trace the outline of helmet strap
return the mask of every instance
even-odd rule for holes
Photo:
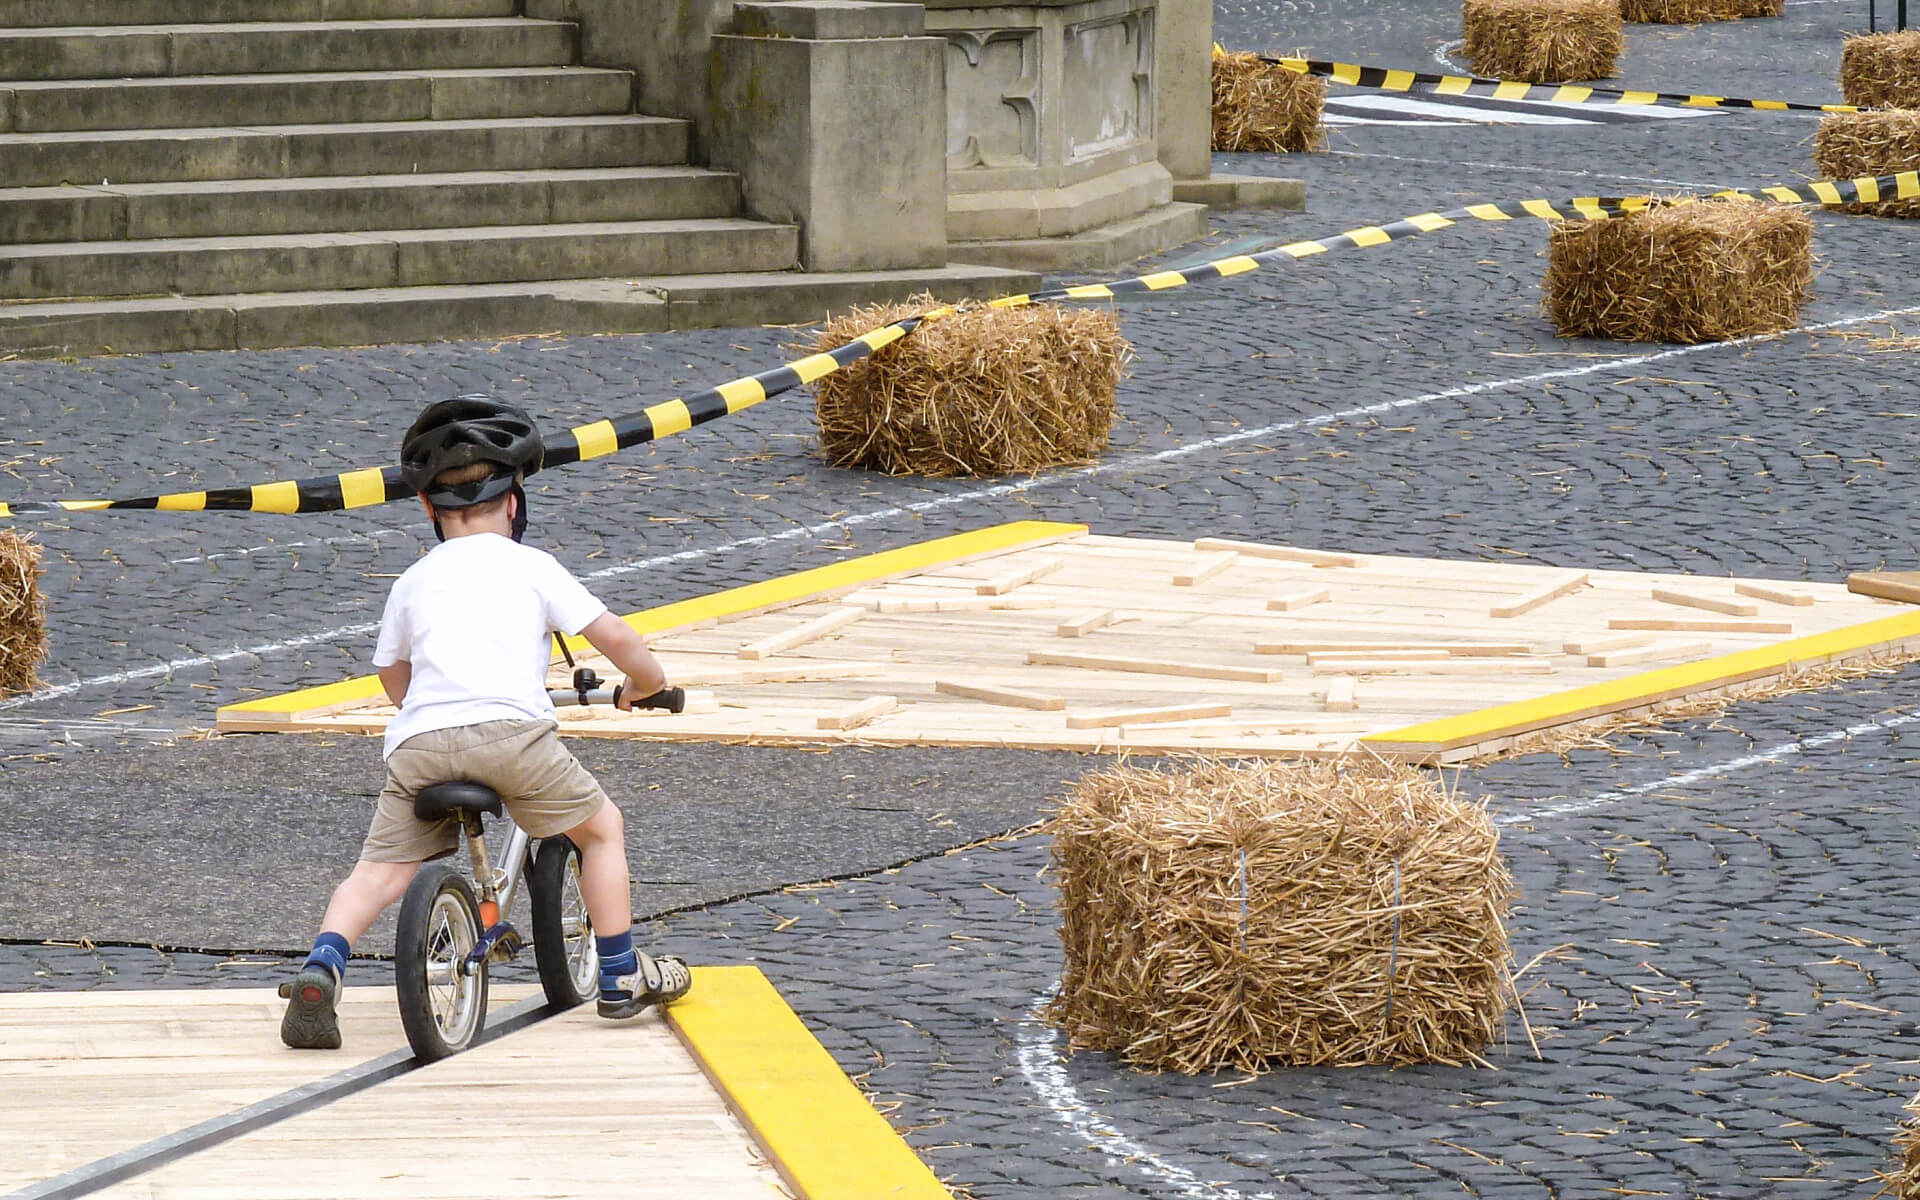
[[[438,541],[445,542],[445,535],[437,512],[433,518],[432,525]]]
[[[509,493],[516,501],[515,515],[512,520],[512,538],[516,543],[521,542],[528,525],[528,509],[526,496],[523,486],[517,480]]]

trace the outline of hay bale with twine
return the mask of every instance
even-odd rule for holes
[[[48,650],[44,599],[39,587],[41,547],[25,535],[9,530],[0,530],[0,697],[31,690],[37,684],[37,668]]]
[[[812,383],[823,451],[834,465],[925,476],[998,475],[1090,461],[1108,444],[1117,412],[1115,390],[1133,354],[1110,311],[1045,304],[1000,309],[969,303],[953,314],[923,324],[914,332],[870,356]],[[887,324],[934,307],[927,301],[857,308],[829,322],[816,337],[815,348],[823,352]]]
[[[1262,61],[1259,55],[1248,52],[1227,52],[1215,45],[1212,62],[1212,150],[1224,152],[1307,152],[1322,148],[1324,141],[1323,113],[1327,82]]]
[[[1889,175],[1920,168],[1920,110],[1897,109],[1853,114],[1835,114],[1824,117],[1815,138],[1813,158],[1823,178],[1840,179]],[[1843,211],[1904,218],[1920,218],[1920,199],[1895,200],[1840,206]]]
[[[1649,210],[1607,220],[1562,222],[1549,235],[1548,266],[1543,284],[1545,309],[1562,336],[1585,336],[1637,342],[1702,343],[1782,330],[1797,325],[1801,303],[1810,296],[1812,276],[1812,221],[1799,208],[1734,199],[1657,205]]]
[[[1753,18],[1778,17],[1784,13],[1784,0],[1619,0],[1624,21],[1636,23],[1673,24],[1691,24]]]
[[[1905,1103],[1904,1110],[1906,1115],[1897,1128],[1893,1140],[1895,1153],[1900,1163],[1892,1172],[1881,1173],[1886,1185],[1881,1194],[1890,1195],[1897,1200],[1920,1200],[1920,1094]]]
[[[1112,1051],[1139,1066],[1188,1072],[1294,1066],[1476,1062],[1503,1030],[1505,1011],[1515,1000],[1505,922],[1515,888],[1485,807],[1448,793],[1419,770],[1375,758],[1242,764],[1213,761],[1162,772],[1123,765],[1084,777],[1051,818],[1053,870],[1061,893],[1065,958],[1060,989],[1047,1014],[1077,1047]]]
[[[1623,47],[1623,29],[1618,0],[1466,0],[1463,9],[1463,51],[1476,75],[1538,83],[1560,83],[1611,76]]]
[[[1862,107],[1920,109],[1920,29],[1849,37],[1844,44],[1840,80],[1846,103]]]

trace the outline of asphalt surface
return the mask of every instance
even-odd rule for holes
[[[627,812],[640,914],[712,902],[647,924],[649,938],[702,962],[758,961],[850,1072],[861,1073],[929,1163],[977,1196],[1865,1196],[1916,1076],[1914,753],[1906,721],[1920,703],[1911,670],[1618,741],[1617,752],[1528,757],[1469,772],[1467,787],[1491,794],[1524,895],[1511,924],[1520,961],[1554,950],[1527,974],[1539,1060],[1518,1031],[1487,1070],[1277,1072],[1252,1082],[1139,1075],[1093,1053],[1063,1059],[1051,1033],[1025,1017],[1059,965],[1040,837],[944,852],[1037,819],[1062,786],[1095,763],[1070,755],[581,746]],[[1095,468],[1001,481],[891,479],[825,467],[801,395],[612,459],[535,476],[535,537],[624,611],[1012,518],[1080,520],[1113,534],[1245,536],[1378,553],[1827,580],[1873,566],[1920,567],[1913,522],[1920,373],[1892,338],[1920,333],[1920,274],[1908,225],[1816,213],[1819,278],[1800,333],[1684,349],[1557,339],[1538,309],[1545,227],[1478,224],[1120,305],[1137,356],[1112,448]],[[255,984],[278,977],[321,903],[352,857],[379,777],[373,744],[359,739],[195,738],[218,704],[365,672],[385,588],[431,537],[417,513],[398,506],[339,515],[79,514],[31,522],[46,546],[55,642],[42,689],[0,707],[0,989]],[[625,337],[0,364],[0,499],[139,494],[301,476],[386,462],[398,431],[427,400],[482,390],[569,425],[764,368],[805,330],[756,329]],[[1570,127],[1348,126],[1323,156],[1217,156],[1218,169],[1305,177],[1309,214],[1221,214],[1208,241],[1162,257],[1168,263],[1480,201],[1762,184],[1810,178],[1811,118],[1732,111],[1686,120]],[[1842,33],[1865,24],[1864,5],[1790,0],[1783,20],[1629,32],[1624,85],[1831,101]],[[1216,8],[1223,43],[1434,70],[1457,34],[1451,8],[1402,1],[1249,0]],[[827,876],[857,876],[827,889],[779,890]]]

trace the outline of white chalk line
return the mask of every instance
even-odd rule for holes
[[[598,581],[674,564],[811,537],[904,516],[920,514],[1107,475],[1151,468],[1198,454],[1285,433],[1512,388],[1577,378],[1843,327],[1920,313],[1920,305],[1873,312],[1783,331],[1686,346],[1517,377],[1463,385],[1419,395],[1315,414],[1086,467],[901,505],[893,505],[793,529],[606,567],[581,576],[584,581]],[[0,703],[0,711],[56,699],[78,692],[246,658],[263,658],[279,652],[347,638],[362,637],[379,629],[377,622],[347,625],[282,641],[171,661],[140,669],[97,676],[32,692]]]
[[[1177,1195],[1188,1200],[1275,1200],[1274,1193],[1262,1192],[1249,1196],[1225,1185],[1204,1180],[1190,1170],[1160,1156],[1146,1146],[1124,1134],[1081,1099],[1060,1057],[1057,1037],[1041,1014],[1057,988],[1036,996],[1026,1017],[1017,1024],[1017,1061],[1023,1076],[1033,1093],[1088,1146],[1095,1147],[1115,1166],[1134,1168],[1177,1189]]]
[[[1625,182],[1677,187],[1700,191],[1719,189],[1726,185],[1673,180],[1663,178],[1599,173],[1568,168],[1543,167],[1518,164],[1469,161],[1444,161],[1382,153],[1334,150],[1327,153],[1331,157],[1349,157],[1387,160],[1412,164],[1456,168],[1462,166],[1509,172],[1559,175],[1598,180],[1615,180]]]
[[[1497,825],[1529,824],[1540,819],[1580,814],[1626,799],[1685,787],[1702,780],[1730,775],[1755,766],[1778,762],[1813,749],[1876,732],[1886,732],[1920,721],[1920,713],[1902,713],[1823,732],[1718,763],[1679,773],[1651,782],[1528,810],[1504,813],[1494,820]]]

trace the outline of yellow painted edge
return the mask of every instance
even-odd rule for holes
[[[1040,521],[1018,521],[936,539],[814,568],[627,615],[622,619],[642,635],[784,603],[957,559],[1085,533],[1085,525]],[[384,693],[376,676],[364,676],[219,708],[216,719],[253,717],[256,721],[264,714],[290,715],[338,703],[379,697]],[[570,649],[584,645],[584,639],[568,638]]]
[[[1358,741],[1377,747],[1386,742],[1399,749],[1441,752],[1495,738],[1547,727],[1571,719],[1583,719],[1590,710],[1613,711],[1652,701],[1805,665],[1816,665],[1862,650],[1920,636],[1920,611],[1914,611],[1694,662],[1664,667],[1610,681],[1363,736]]]
[[[895,1200],[951,1200],[951,1194],[862,1094],[757,967],[750,966],[693,968],[693,986],[685,997],[664,1009],[667,1021],[770,1158],[785,1181],[804,1200],[851,1200],[883,1196]]]

